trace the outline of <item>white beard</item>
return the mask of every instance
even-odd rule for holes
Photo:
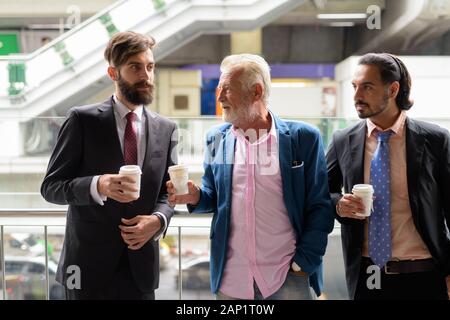
[[[248,106],[244,106],[237,108],[239,109],[233,109],[229,108],[228,110],[223,109],[222,118],[225,122],[229,122],[235,126],[239,127],[241,123],[251,123],[255,122],[259,115],[257,111],[250,105],[246,105]]]

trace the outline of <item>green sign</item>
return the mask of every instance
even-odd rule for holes
[[[54,45],[55,52],[56,51],[60,56],[64,66],[66,66],[70,64],[74,61],[74,58],[67,52],[65,44],[63,41],[61,41]]]
[[[153,3],[155,10],[159,10],[165,7],[166,3],[165,4],[165,0],[153,0]]]
[[[99,19],[101,23],[105,26],[110,37],[119,31],[113,22],[111,17],[109,13],[104,13],[106,14],[102,15]]]
[[[0,55],[6,55],[14,53],[19,53],[19,45],[18,38],[16,34],[0,34]]]
[[[9,85],[8,92],[9,96],[14,96],[20,94],[25,87],[26,83],[26,68],[25,63],[21,62],[13,62],[8,64],[9,81]]]

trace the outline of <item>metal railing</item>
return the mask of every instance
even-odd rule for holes
[[[188,286],[192,284],[189,278],[183,280],[184,266],[181,262],[187,258],[186,253],[192,238],[181,238],[194,235],[198,241],[199,234],[203,248],[206,240],[209,245],[209,232],[212,216],[211,214],[188,214],[184,206],[176,206],[175,214],[171,220],[169,229],[164,240],[174,236],[178,239],[171,244],[179,250],[174,256],[170,255],[170,260],[178,260],[168,266],[177,266],[179,270],[175,273],[171,270],[160,271],[160,288],[155,292],[161,296],[157,299],[175,299],[176,295],[180,301],[184,297],[191,300],[194,293],[196,299],[212,299],[209,289],[192,291]],[[65,226],[66,220],[66,207],[54,209],[40,209],[36,210],[28,209],[0,209],[0,261],[2,280],[1,279],[3,299],[11,298],[7,291],[7,276],[5,260],[5,238],[8,228],[20,229],[31,228],[35,230],[35,228],[43,228],[45,264],[45,299],[52,299],[49,267],[51,261],[48,250],[49,236],[57,229]],[[340,225],[336,224],[334,229],[329,238],[327,253],[324,258],[325,281],[331,291],[326,292],[329,299],[347,299],[342,257],[340,243]],[[173,289],[173,282],[168,280],[174,274],[177,282],[177,288]],[[27,296],[16,298],[13,292],[12,299],[27,299]],[[164,287],[161,281],[165,281],[171,287]],[[163,274],[167,277],[163,280]],[[23,293],[19,292],[16,296]]]
[[[1,266],[3,301],[8,297],[6,290],[7,286],[6,279],[5,246],[4,242],[5,236],[5,227],[44,227],[44,238],[45,278],[45,299],[50,300],[50,283],[49,274],[48,231],[48,227],[61,227],[65,226],[66,216],[66,210],[62,209],[33,210],[27,209],[14,209],[10,210],[0,209],[0,266]],[[178,236],[178,298],[182,300],[182,244],[181,237],[183,228],[209,228],[211,221],[211,215],[207,214],[203,215],[188,216],[187,210],[176,210],[175,214],[170,223],[170,229],[175,229]]]

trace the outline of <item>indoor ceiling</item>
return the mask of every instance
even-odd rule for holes
[[[311,25],[334,26],[339,26],[339,22],[343,24],[341,26],[353,26],[349,24],[361,24],[365,22],[365,17],[359,18],[353,18],[349,15],[352,14],[366,14],[369,6],[376,5],[382,10],[385,8],[385,0],[310,0],[276,21],[272,24],[285,25]],[[319,19],[318,14],[349,14],[346,18],[345,16],[325,19]]]
[[[60,29],[61,21],[67,21],[68,17],[76,11],[80,13],[81,22],[114,2],[114,0],[61,0],[56,2],[52,0],[2,0],[0,4],[0,29],[28,29],[37,30]],[[352,26],[352,24],[360,24],[364,22],[364,18],[324,19],[319,19],[317,15],[335,13],[342,14],[349,13],[347,14],[365,13],[370,5],[377,5],[382,11],[385,7],[385,0],[308,0],[302,5],[271,24],[280,25],[312,25],[335,26]]]

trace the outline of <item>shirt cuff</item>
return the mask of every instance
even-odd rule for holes
[[[104,205],[104,201],[108,200],[107,199],[107,197],[102,195],[98,192],[97,186],[98,180],[100,177],[100,175],[96,175],[98,176],[94,176],[91,182],[90,187],[90,194],[94,201],[98,204],[102,206]]]
[[[162,226],[160,230],[154,235],[153,239],[156,241],[160,240],[160,239],[164,234],[166,232],[167,226],[167,219],[164,214],[163,214],[160,212],[154,212],[153,215],[155,215],[160,219]]]

